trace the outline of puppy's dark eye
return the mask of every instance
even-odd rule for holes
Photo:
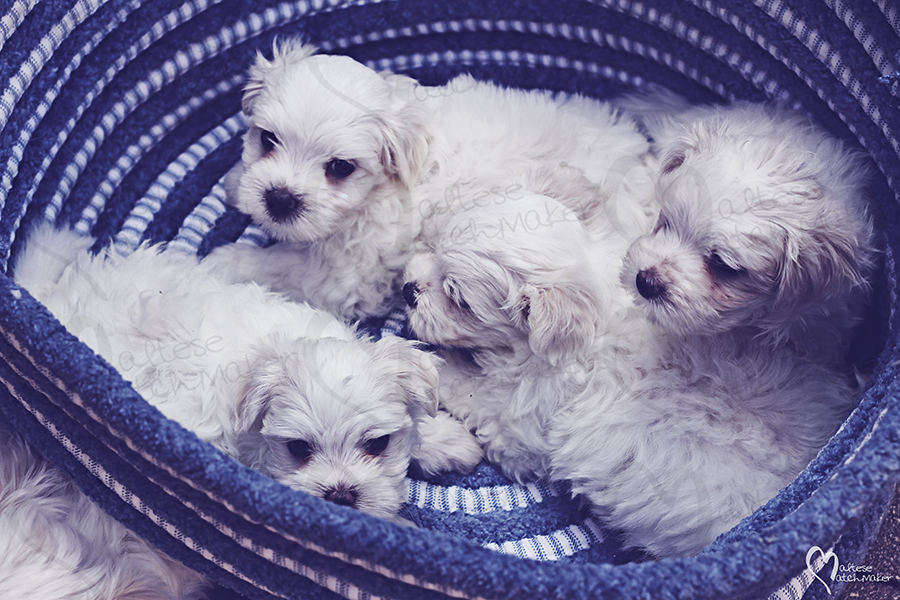
[[[333,179],[342,180],[350,176],[355,171],[356,167],[352,162],[341,159],[332,159],[325,165],[326,175]]]
[[[713,252],[707,257],[706,262],[707,267],[711,275],[718,278],[730,278],[742,275],[747,271],[744,268],[731,265],[724,260],[718,252]]]
[[[276,136],[273,132],[265,130],[260,130],[260,139],[261,145],[263,152],[267,154],[273,150],[278,143],[278,140]]]
[[[311,457],[313,453],[313,449],[311,444],[304,440],[291,440],[286,443],[289,453],[301,462],[307,462]]]
[[[467,310],[471,309],[470,305],[465,301],[455,284],[449,281],[445,281],[445,290],[448,297],[458,306],[463,309]]]
[[[662,169],[662,173],[666,174],[670,173],[681,166],[685,160],[685,155],[682,151],[668,158]]]
[[[364,449],[366,453],[372,456],[380,456],[386,449],[390,441],[390,435],[384,435],[377,438],[367,440],[364,444]]]

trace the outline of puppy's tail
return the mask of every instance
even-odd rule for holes
[[[18,256],[12,270],[15,281],[39,299],[45,296],[58,282],[66,268],[76,261],[77,257],[89,249],[95,241],[92,237],[81,235],[69,229],[58,229],[51,222],[43,222],[29,233],[24,250]]]

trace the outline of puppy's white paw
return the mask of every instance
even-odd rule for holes
[[[468,472],[475,468],[483,458],[483,451],[475,436],[467,430],[465,426],[448,413],[442,411],[432,418],[427,418],[419,423],[418,430],[420,441],[419,446],[413,450],[412,458],[426,474],[434,474],[445,471]]]

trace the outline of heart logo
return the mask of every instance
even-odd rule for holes
[[[830,578],[833,583],[839,568],[839,560],[836,554],[832,551],[824,552],[819,546],[812,546],[808,552],[806,558],[807,567],[814,577],[820,581],[826,588],[829,595],[831,595],[831,591],[829,585],[817,574],[812,565],[814,556],[818,553],[823,559],[823,566],[827,566],[831,559],[835,559],[832,568]]]

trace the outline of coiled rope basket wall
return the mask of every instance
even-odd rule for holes
[[[484,468],[469,479],[410,483],[408,514],[421,528],[400,527],[288,490],[217,452],[143,402],[115,371],[69,334],[30,296],[0,274],[0,413],[47,458],[65,470],[93,499],[130,528],[222,587],[248,598],[441,598],[578,599],[824,598],[828,595],[806,564],[809,549],[833,550],[843,563],[860,563],[900,477],[900,416],[895,316],[899,293],[894,256],[900,244],[897,201],[900,190],[900,7],[887,0],[551,0],[304,0],[293,3],[264,0],[4,0],[0,2],[0,206],[0,266],[14,258],[29,227],[48,217],[105,240],[154,239],[204,254],[217,244],[261,237],[245,218],[224,205],[221,178],[239,156],[243,121],[239,111],[244,74],[258,48],[268,52],[276,36],[302,35],[328,53],[347,53],[375,68],[407,73],[431,85],[464,71],[511,86],[571,91],[601,97],[656,82],[697,101],[780,99],[804,111],[834,134],[866,149],[874,164],[873,211],[884,233],[883,276],[877,285],[872,328],[881,334],[875,376],[856,409],[817,459],[782,493],[694,559],[643,562],[605,548],[604,534],[574,509],[558,486],[508,486]]]

